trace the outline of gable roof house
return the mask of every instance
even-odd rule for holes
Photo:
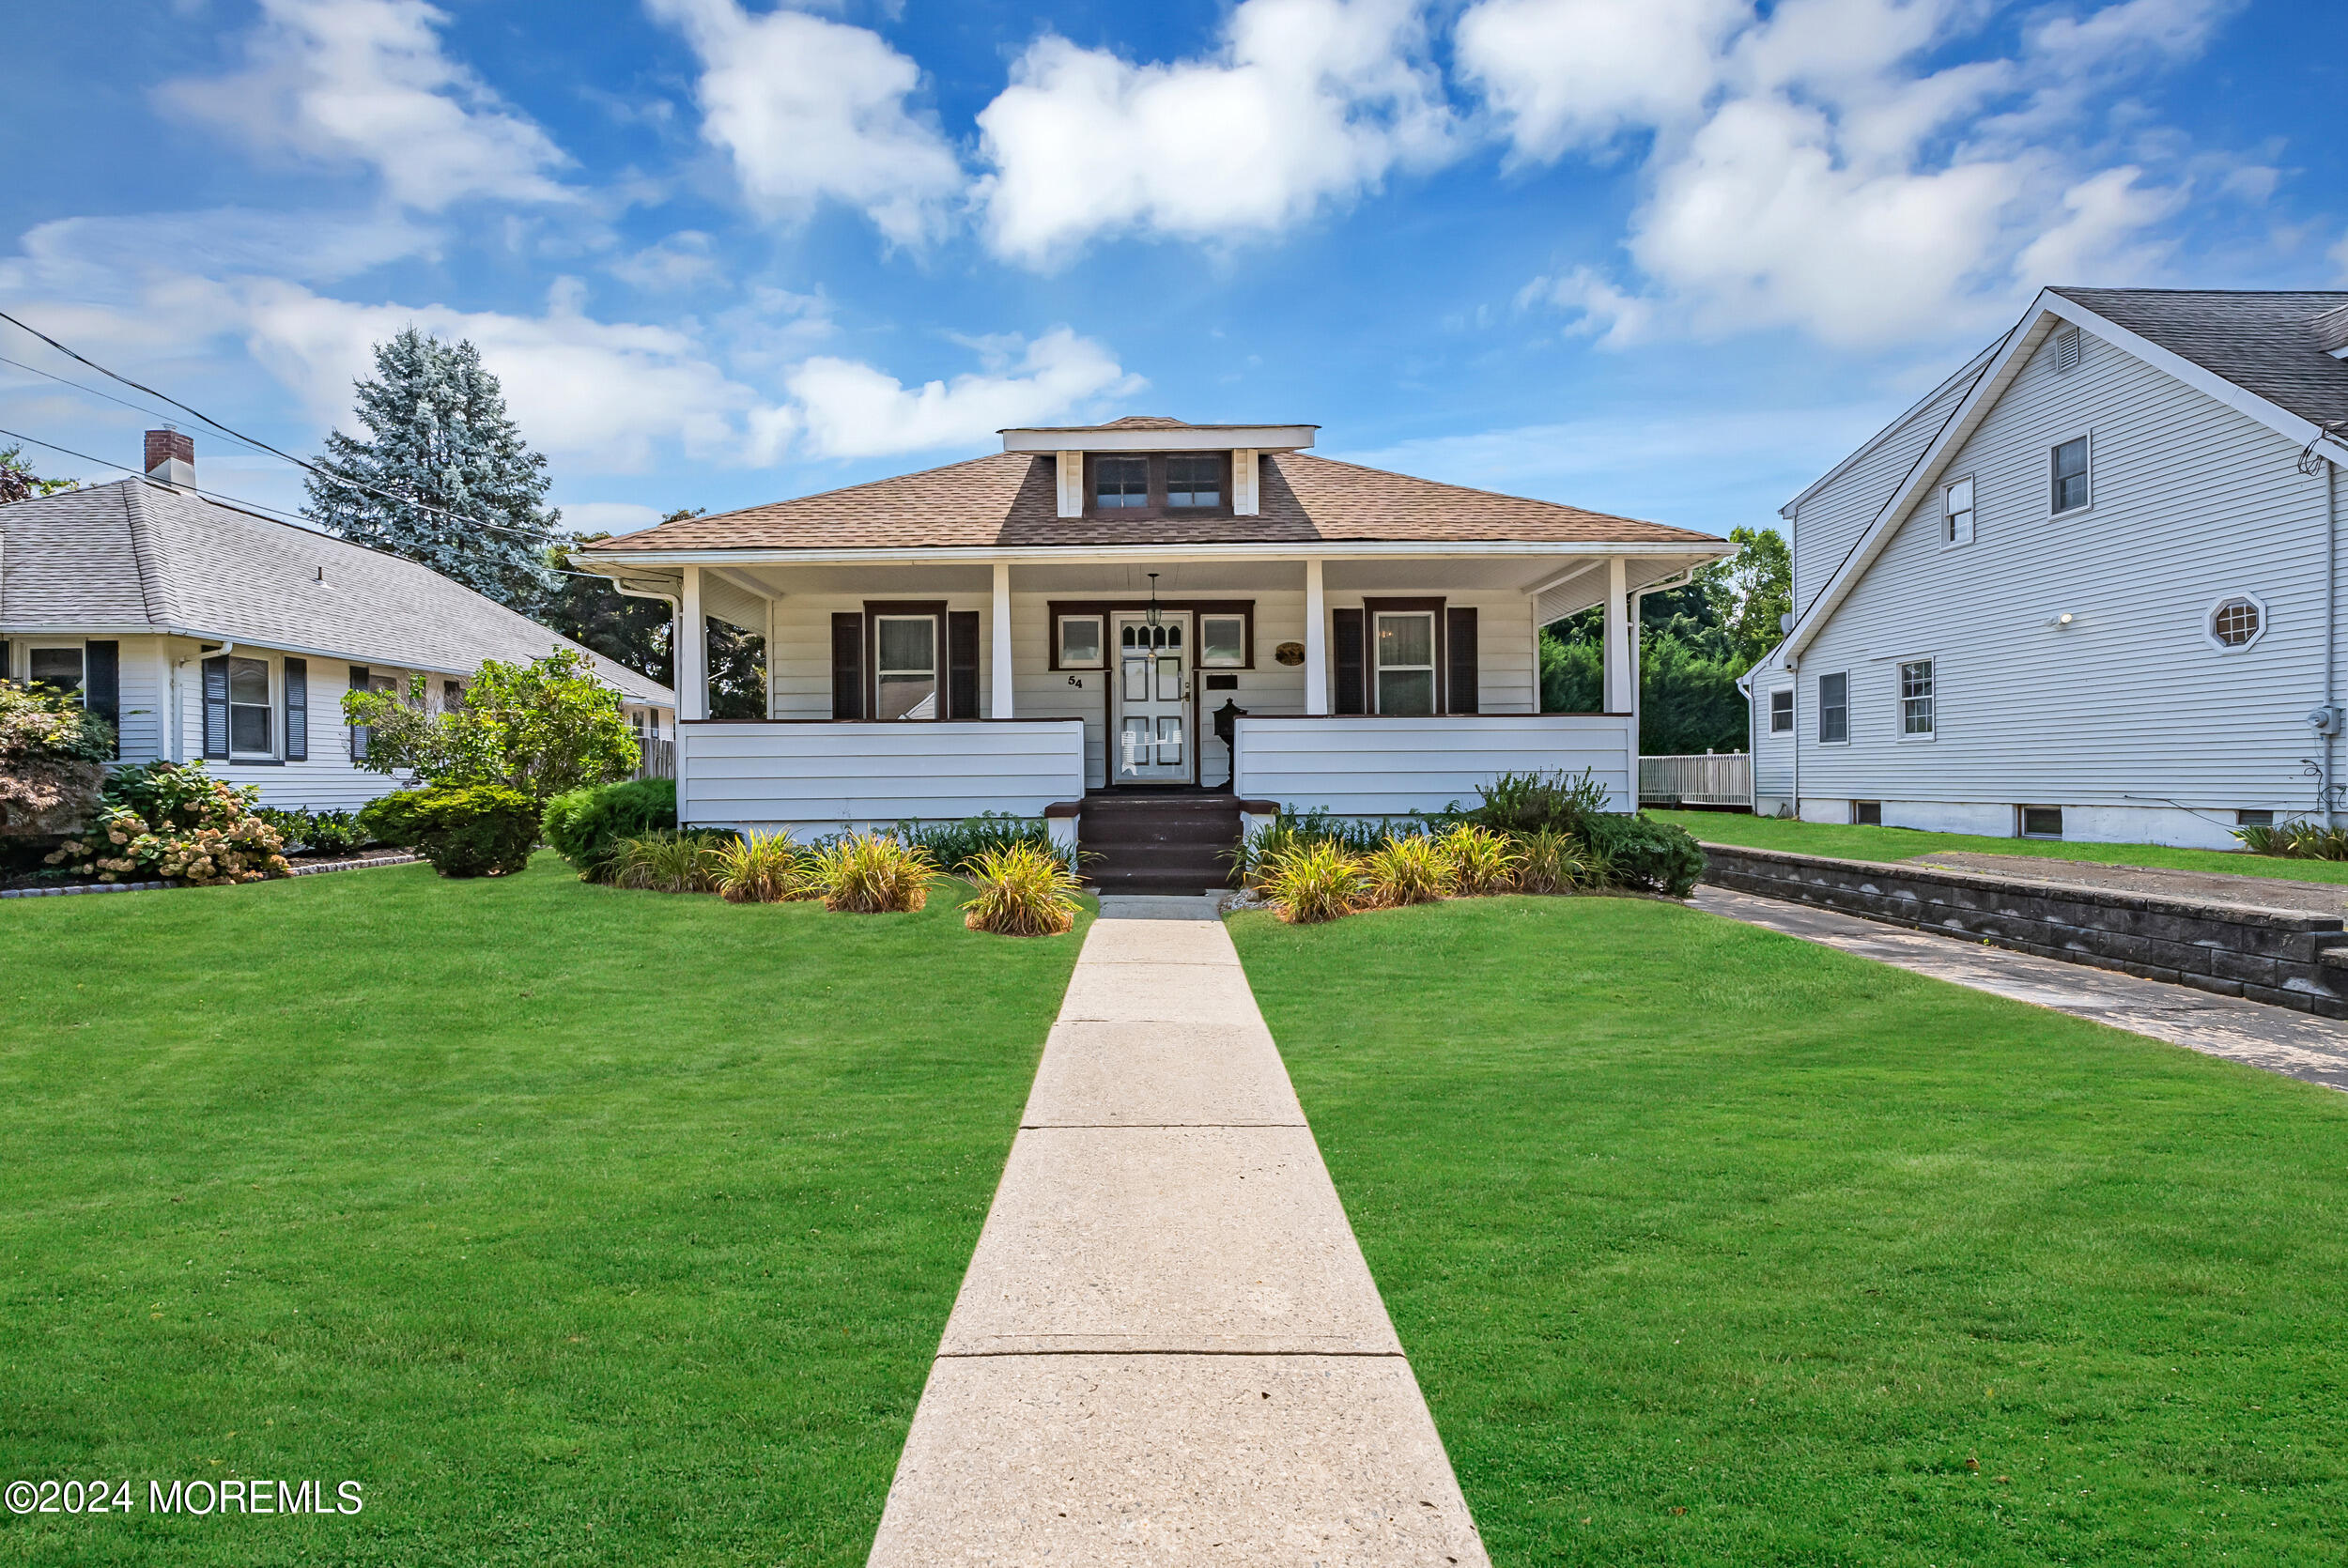
[[[2228,292],[2068,288],[2047,289],[2009,332],[1783,509],[1792,527],[1794,614],[1784,644],[1749,674],[1756,809],[1831,821],[1980,833],[2235,848],[2234,827],[2340,812],[2343,535],[2348,507],[2348,291]]]
[[[183,432],[147,433],[147,476],[0,505],[0,675],[73,689],[117,726],[123,762],[205,760],[215,776],[261,787],[264,805],[317,809],[355,807],[395,786],[394,778],[354,765],[365,735],[341,723],[340,697],[348,689],[409,690],[443,702],[488,658],[518,662],[577,644],[418,563],[206,500],[195,494],[193,439]],[[674,699],[666,687],[609,659],[590,654],[641,734],[672,733]]]
[[[763,721],[707,720],[703,670],[681,671],[680,819],[695,824],[819,832],[996,811],[1051,816],[1061,835],[1092,840],[1123,802],[1180,815],[1186,801],[1234,828],[1241,801],[1372,818],[1444,806],[1504,770],[1588,766],[1627,808],[1637,750],[1630,626],[1634,598],[1729,550],[1719,539],[1678,529],[1419,479],[1312,455],[1316,425],[1201,424],[1141,416],[1095,426],[1006,429],[999,453],[823,494],[663,525],[595,544],[579,559],[632,592],[656,594],[766,636],[769,715]],[[1539,712],[1537,626],[1599,603],[1610,607],[1607,713],[1570,715]],[[1195,856],[1178,867],[1127,854],[1133,877],[1197,888],[1223,877]],[[1136,827],[1129,844],[1166,837]]]

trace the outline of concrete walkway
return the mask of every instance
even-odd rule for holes
[[[2341,1090],[2348,1090],[2348,1024],[2279,1007],[1866,920],[1859,916],[1702,884],[1690,901],[1700,909],[1964,986],[2051,1008],[2208,1053]]]
[[[1232,947],[1208,899],[1104,899],[1069,986],[998,1190],[913,1422],[870,1559],[878,1566],[1075,1564],[1485,1565],[1488,1561],[1429,1413]]]

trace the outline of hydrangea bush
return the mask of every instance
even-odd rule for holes
[[[176,764],[164,762],[125,769],[107,781],[95,829],[68,839],[45,861],[102,882],[165,880],[198,885],[222,885],[289,875],[281,833],[257,813],[258,787],[237,787],[209,776],[201,762]]]

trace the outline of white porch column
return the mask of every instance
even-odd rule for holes
[[[708,717],[706,623],[703,607],[701,568],[688,564],[682,569],[678,628],[674,639],[676,681],[679,720],[695,720]]]
[[[1329,710],[1324,622],[1326,618],[1322,561],[1320,558],[1305,559],[1305,712],[1309,715],[1326,715]]]
[[[1009,562],[997,562],[993,565],[991,717],[1004,719],[1014,716],[1014,690],[1012,629],[1011,570]]]
[[[1603,709],[1611,713],[1630,713],[1635,699],[1635,666],[1632,661],[1631,613],[1633,608],[1627,591],[1627,561],[1619,556],[1607,560],[1607,591],[1604,606],[1603,651],[1604,656]]]

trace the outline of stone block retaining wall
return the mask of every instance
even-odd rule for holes
[[[1815,905],[1918,929],[2337,1018],[2348,1018],[2348,941],[2341,918],[2007,877],[1928,865],[1861,862],[1706,842],[1707,882],[1751,894]]]

